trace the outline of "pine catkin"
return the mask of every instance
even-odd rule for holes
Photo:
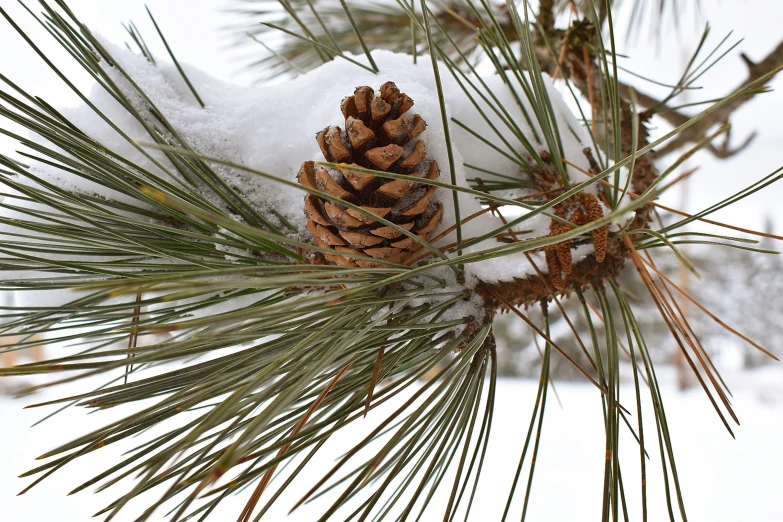
[[[598,200],[595,195],[583,192],[578,193],[579,199],[585,210],[587,223],[603,218],[603,210]],[[592,238],[594,245],[596,260],[600,263],[605,259],[608,241],[608,227],[604,225],[592,231]]]

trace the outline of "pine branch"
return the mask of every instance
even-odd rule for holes
[[[551,37],[555,35],[555,4],[554,0],[541,0],[540,2],[538,16],[538,23],[537,30],[551,38]]]
[[[141,403],[134,413],[48,451],[26,476],[38,475],[25,491],[84,454],[157,428],[161,431],[73,491],[99,483],[102,490],[136,474],[136,484],[100,512],[112,517],[137,496],[156,487],[161,493],[140,518],[168,504],[175,520],[208,515],[230,494],[256,488],[239,519],[260,518],[333,435],[391,400],[399,404],[324,474],[298,504],[335,491],[323,521],[357,500],[354,516],[382,518],[424,512],[450,470],[457,471],[443,518],[448,520],[461,510],[476,458],[475,493],[490,432],[497,373],[492,320],[507,308],[546,341],[538,395],[507,506],[520,486],[527,506],[542,428],[552,356],[563,357],[600,393],[606,429],[603,521],[619,521],[624,492],[618,450],[627,409],[620,401],[620,328],[625,327],[636,390],[641,463],[646,459],[637,370],[641,362],[652,400],[661,459],[669,510],[682,502],[671,442],[651,358],[632,308],[614,280],[629,258],[728,429],[725,411],[734,417],[724,386],[665,282],[652,276],[637,251],[663,246],[688,263],[676,245],[691,238],[745,247],[742,238],[674,233],[677,226],[653,228],[650,212],[663,180],[688,157],[687,153],[664,168],[654,163],[654,149],[709,120],[772,77],[773,68],[658,139],[649,138],[635,92],[618,88],[612,13],[559,30],[553,16],[569,2],[543,1],[537,27],[530,7],[456,1],[434,11],[422,0],[419,14],[405,1],[396,6],[281,0],[286,15],[263,6],[251,14],[274,17],[259,31],[279,29],[295,38],[280,47],[280,73],[342,57],[367,70],[384,69],[377,47],[410,49],[410,30],[423,34],[437,78],[429,108],[443,113],[441,131],[427,135],[428,143],[445,141],[444,155],[455,140],[467,155],[476,143],[489,149],[474,170],[494,178],[468,186],[457,178],[458,161],[450,162],[451,177],[443,182],[430,162],[425,173],[412,168],[426,156],[424,140],[402,147],[425,123],[404,117],[414,102],[387,83],[379,96],[362,86],[340,106],[350,135],[332,126],[315,137],[326,162],[305,158],[300,182],[241,163],[242,153],[197,151],[129,72],[60,0],[44,2],[41,23],[119,105],[120,118],[104,115],[87,95],[81,99],[147,163],[140,165],[105,144],[2,76],[0,116],[41,138],[34,140],[1,130],[23,146],[35,169],[0,156],[0,179],[10,195],[0,205],[14,217],[0,217],[0,270],[24,270],[23,276],[3,283],[4,289],[79,289],[83,294],[62,306],[21,307],[5,315],[0,335],[50,333],[49,343],[77,342],[81,348],[53,359],[1,370],[0,375],[67,374],[36,389],[106,374],[106,385],[38,405],[65,403],[99,409]],[[261,199],[248,199],[235,180],[253,177],[307,195],[309,234],[299,233]],[[549,302],[573,295],[581,302],[593,353],[578,340],[591,365],[585,367],[553,338]],[[544,74],[559,74],[591,101],[591,118],[582,117],[595,150],[572,156],[585,139]],[[449,271],[516,254],[535,269],[471,287]],[[429,205],[436,190],[476,209],[463,219],[455,202],[452,221],[430,241],[424,228],[443,218],[412,211],[409,221],[399,217],[420,201]],[[778,171],[688,220],[699,219],[781,179]],[[411,251],[410,260],[369,257],[372,245],[387,239],[404,242],[394,252]],[[66,179],[111,190],[105,197],[61,185],[38,173],[48,168]],[[0,12],[71,88],[77,89],[2,7]],[[479,46],[498,77],[481,77],[467,55]],[[261,507],[280,464],[299,458],[294,470]],[[145,74],[160,72],[134,25]],[[606,339],[592,323],[586,293],[594,291]],[[407,201],[369,192],[411,185]],[[127,119],[149,136],[132,139],[114,121]],[[549,234],[519,231],[536,218],[549,224]],[[543,326],[517,308],[541,303]],[[469,236],[445,239],[470,221],[482,223]],[[447,96],[459,97],[452,109],[472,118],[446,117]],[[574,263],[572,246],[592,245],[588,255]],[[697,139],[693,151],[708,145],[721,131]],[[517,484],[528,455],[532,458],[526,484]],[[371,68],[345,54],[360,48]],[[447,134],[451,120],[468,132]],[[170,336],[162,342],[142,342],[161,332]],[[547,259],[546,274],[535,265],[536,256]],[[506,206],[525,211],[505,220]],[[201,111],[188,94],[186,111]],[[391,31],[378,20],[394,20]],[[489,373],[489,395],[481,391]],[[225,179],[226,171],[246,177]]]
[[[728,123],[733,113],[750,100],[752,96],[744,96],[736,98],[681,134],[674,140],[659,150],[658,154],[662,156],[675,151],[690,143],[695,143],[703,139],[714,126]],[[745,81],[739,84],[736,90],[740,89],[773,72],[777,74],[783,66],[783,41],[760,62],[754,63],[744,52],[740,55],[748,69],[748,75]],[[687,121],[690,117],[684,113],[674,109],[652,97],[637,91],[636,95],[640,105],[646,107],[645,116],[657,115],[676,127]],[[735,147],[730,146],[728,134],[724,143],[719,146],[710,145],[708,149],[717,157],[722,158],[730,157],[742,151],[751,143],[755,136],[755,131],[739,145]],[[624,96],[628,96],[629,86],[621,83],[621,91]]]

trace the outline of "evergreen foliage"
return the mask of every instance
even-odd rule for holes
[[[496,5],[486,1],[355,3],[308,0],[241,3],[265,48],[263,79],[296,75],[332,59],[345,59],[366,70],[378,71],[372,52],[380,47],[409,53],[435,75],[449,163],[439,180],[422,178],[415,181],[453,195],[452,244],[426,241],[394,223],[382,223],[420,244],[421,257],[411,265],[383,259],[370,268],[315,263],[319,253],[330,254],[274,209],[260,208],[221,174],[225,168],[244,172],[335,204],[347,204],[327,191],[198,151],[63,0],[40,1],[41,14],[29,12],[149,136],[148,143],[136,142],[80,92],[4,9],[0,13],[67,85],[157,170],[148,170],[76,125],[9,75],[0,75],[0,118],[28,129],[28,137],[0,128],[19,143],[24,160],[58,170],[64,178],[100,185],[110,197],[79,189],[79,183],[53,183],[28,164],[0,156],[3,207],[16,217],[0,217],[2,288],[11,291],[79,291],[62,306],[22,306],[4,310],[0,336],[24,336],[8,350],[24,349],[42,332],[51,346],[69,345],[61,357],[0,370],[0,376],[51,374],[58,377],[29,391],[100,375],[106,380],[99,388],[37,405],[101,409],[138,403],[134,413],[41,455],[42,463],[23,476],[35,477],[24,491],[89,452],[151,432],[146,439],[72,492],[98,484],[101,491],[134,474],[137,483],[99,513],[109,520],[134,497],[154,488],[160,498],[140,513],[139,521],[168,510],[171,520],[206,520],[229,494],[247,495],[240,522],[258,520],[330,438],[384,404],[395,409],[323,476],[313,478],[300,503],[336,490],[321,519],[392,520],[429,516],[450,520],[469,511],[491,431],[498,365],[492,322],[498,311],[508,311],[542,339],[539,391],[526,436],[513,451],[519,460],[503,520],[516,496],[529,497],[541,437],[554,359],[562,358],[595,387],[604,408],[606,452],[602,521],[640,518],[625,511],[624,492],[632,479],[622,476],[618,450],[621,431],[630,430],[639,446],[643,505],[659,499],[646,499],[646,452],[660,452],[670,514],[687,518],[653,357],[632,302],[615,278],[627,261],[633,268],[727,429],[736,421],[728,392],[648,251],[665,248],[690,267],[678,245],[695,241],[765,253],[750,240],[729,235],[682,232],[682,228],[769,186],[783,176],[779,170],[707,209],[664,226],[655,224],[656,197],[677,183],[674,173],[687,157],[727,133],[727,125],[690,139],[689,151],[661,166],[653,153],[720,110],[761,91],[780,66],[765,72],[652,141],[645,125],[653,112],[638,110],[636,93],[618,83],[612,11],[600,2],[542,2],[536,11],[526,1]],[[520,164],[518,177],[499,176],[488,166],[467,184],[458,184],[449,131],[461,123],[447,118],[443,81],[454,77],[484,122],[505,126],[493,136],[476,137]],[[465,281],[466,265],[515,254],[571,251],[571,246],[597,244],[605,239],[606,259],[593,254],[563,265],[563,279],[531,261],[532,273],[506,283]],[[547,80],[557,75],[577,105],[590,144],[583,182],[569,176],[569,168],[586,159],[565,155],[573,130],[559,124]],[[491,63],[536,135],[524,132],[475,69],[479,60]],[[476,238],[462,232],[475,216],[460,212],[459,194],[475,197],[504,223]],[[726,49],[706,50],[706,36],[666,103],[700,78]],[[560,318],[572,326],[578,317],[586,330],[572,329],[573,351],[552,339],[551,322]],[[586,193],[602,199],[606,211],[576,220],[573,207]],[[555,224],[548,234],[518,239],[514,227],[523,226],[544,215]],[[319,166],[392,179],[407,179],[406,175],[320,161]],[[620,396],[621,361],[631,360],[634,394]],[[453,310],[478,295],[484,305],[480,317],[461,316]],[[128,29],[139,54],[155,62],[135,24]],[[193,98],[204,107],[198,90],[165,44]],[[557,27],[557,14],[573,7],[578,15],[569,27]],[[429,505],[437,488],[450,490],[448,505]],[[654,420],[642,418],[642,401],[654,404]],[[507,220],[503,214],[512,206],[519,211]]]

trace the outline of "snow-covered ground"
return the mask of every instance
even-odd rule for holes
[[[660,370],[665,404],[672,435],[689,520],[699,522],[778,522],[783,520],[783,449],[779,446],[783,429],[783,368],[777,365],[750,372],[724,375],[734,393],[733,404],[743,426],[736,428],[736,441],[727,434],[703,393],[697,389],[683,393],[676,391],[667,369]],[[88,490],[67,498],[66,492],[112,462],[122,448],[104,448],[61,470],[21,497],[14,496],[30,481],[15,476],[35,465],[34,458],[59,443],[107,421],[120,412],[103,412],[88,416],[83,410],[68,410],[32,429],[28,427],[47,412],[20,409],[34,398],[18,400],[0,398],[2,465],[0,469],[0,518],[3,522],[84,521],[119,494],[111,490],[94,496]],[[589,384],[555,382],[555,388],[562,405],[550,394],[527,520],[534,522],[599,520],[603,469],[605,455],[599,395]],[[500,520],[533,405],[537,381],[508,379],[500,381],[493,430],[483,477],[469,520],[482,522]],[[375,422],[372,415],[326,446],[320,458],[313,460],[311,471],[300,477],[263,520],[301,522],[315,521],[325,504],[307,505],[286,518],[287,510],[330,464]],[[631,520],[641,520],[638,447],[626,431],[620,447]],[[648,469],[649,521],[668,520],[656,446],[648,441],[649,461]],[[212,520],[235,520],[247,498],[249,492],[227,501]],[[422,520],[440,520],[443,514],[436,509],[446,501],[451,487],[445,485]],[[523,489],[519,490],[510,519],[519,519]],[[142,504],[130,505],[131,509],[117,520],[132,520],[131,513]],[[625,387],[625,400],[632,402],[631,387]],[[165,520],[163,510],[152,519]],[[653,427],[648,424],[648,436],[653,439]]]

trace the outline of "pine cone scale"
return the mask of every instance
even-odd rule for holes
[[[309,220],[321,225],[330,226],[331,222],[323,216],[319,208],[319,203],[318,199],[311,195],[308,195],[305,200],[305,213]]]
[[[404,150],[401,146],[394,144],[390,144],[383,147],[376,147],[366,152],[366,157],[378,170],[388,170],[396,161],[402,157]]]
[[[365,223],[353,217],[345,210],[329,202],[325,202],[324,205],[327,215],[331,223],[339,227],[348,229],[362,227]]]
[[[364,223],[369,224],[377,222],[375,219],[367,215],[361,213],[353,209],[348,209],[347,211],[351,216],[356,218]],[[379,217],[383,218],[391,211],[391,207],[376,208],[370,207],[360,207],[364,210],[371,214],[377,215]]]

